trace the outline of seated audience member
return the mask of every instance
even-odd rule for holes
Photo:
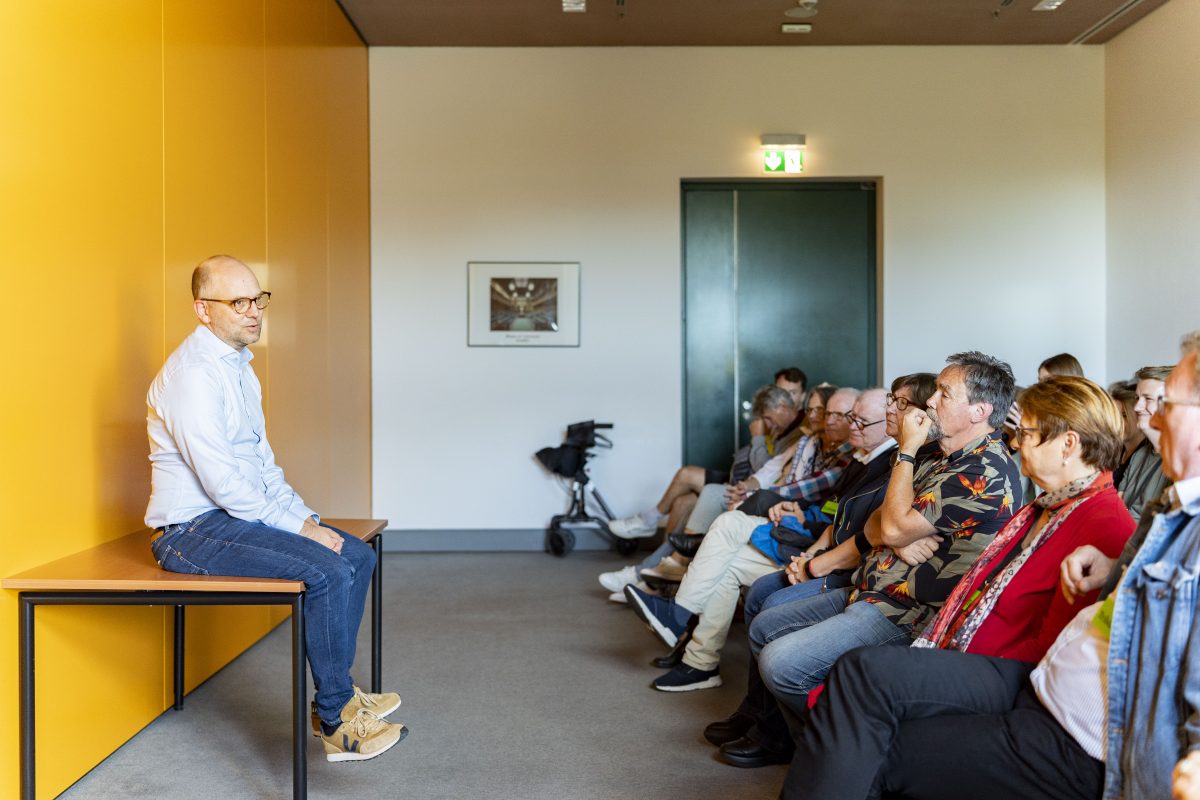
[[[884,748],[862,743],[885,759],[857,758],[854,772],[877,778],[871,791],[837,791],[836,797],[880,797],[880,791],[915,800],[930,798],[1130,799],[1179,797],[1191,789],[1200,741],[1200,705],[1195,692],[1200,679],[1196,593],[1200,568],[1200,330],[1184,337],[1182,359],[1170,374],[1151,424],[1159,432],[1164,472],[1176,482],[1146,508],[1147,512],[1116,563],[1089,545],[1067,556],[1062,569],[1062,590],[1078,598],[1102,586],[1098,601],[1081,609],[1059,635],[1036,667],[1002,658],[942,653],[937,674],[917,673],[925,686],[909,707],[914,714],[898,726],[861,725],[871,739],[884,738]],[[853,704],[831,702],[827,713],[813,714],[813,736],[845,730],[863,709]],[[818,708],[833,699],[842,682],[835,678]],[[784,797],[832,796],[827,794],[789,794],[790,782]],[[795,787],[812,785],[798,775]],[[844,736],[845,748],[860,747]]]
[[[837,472],[830,472],[822,462],[823,454],[832,451],[821,447],[828,416],[850,412],[855,395],[843,395],[838,404],[846,406],[840,412],[828,406],[840,388],[829,384],[823,384],[812,391],[806,416],[809,426],[814,432],[801,438],[778,454],[748,479],[733,485],[706,484],[687,519],[684,532],[690,535],[704,534],[721,513],[737,508],[747,497],[766,487],[771,493],[756,500],[752,515],[762,516],[771,503],[794,497],[804,498],[805,493],[826,492],[837,478]],[[824,475],[823,481],[811,482],[809,477]]]
[[[757,655],[762,678],[794,725],[804,715],[809,691],[823,681],[831,665],[842,654],[858,646],[907,644],[932,616],[1020,503],[1018,475],[999,431],[1012,400],[1014,380],[1009,365],[981,353],[969,352],[949,356],[925,411],[911,406],[900,421],[899,447],[883,503],[857,537],[860,551],[874,549],[855,573],[853,585],[760,612],[749,631],[752,651]],[[917,454],[928,438],[937,442],[942,456],[926,459],[914,470]]]
[[[1137,401],[1136,381],[1129,380],[1113,382],[1107,390],[1122,412],[1124,424],[1123,450],[1120,464],[1113,471],[1114,486],[1120,487],[1132,456],[1146,439],[1138,424],[1138,418],[1135,409]]]
[[[899,416],[912,404],[922,408],[934,391],[936,377],[928,372],[897,378],[884,400],[883,432],[871,427],[883,409],[866,405],[872,398],[868,392],[856,407],[850,442],[856,446],[856,456],[866,462],[852,483],[841,483],[835,493],[836,510],[834,521],[801,558],[794,558],[785,572],[768,574],[753,583],[745,598],[745,623],[748,630],[759,612],[848,585],[854,570],[863,558],[855,542],[855,535],[863,530],[867,519],[882,503],[895,450]],[[760,678],[755,660],[751,658],[746,696],[732,716],[707,726],[704,737],[719,747],[722,760],[739,767],[754,767],[790,761],[792,740],[778,706]],[[772,519],[781,514],[782,504],[771,510]],[[923,456],[938,447],[934,444],[923,449]]]
[[[784,501],[783,492],[805,496],[823,492],[840,478],[838,472],[848,461],[831,446],[825,446],[831,441],[825,434],[827,404],[838,390],[833,384],[824,383],[813,389],[809,396],[806,418],[813,433],[805,435],[786,450],[780,452],[752,476],[753,483],[744,481],[735,486],[710,484],[705,486],[689,516],[683,532],[668,539],[671,550],[656,566],[641,571],[652,577],[678,582],[709,527],[724,511],[741,510],[749,516],[764,516],[772,505]],[[771,490],[756,490],[759,485],[771,485]],[[840,420],[838,411],[832,411],[834,418]],[[853,404],[853,396],[842,401]],[[752,492],[751,499],[747,502],[747,491]],[[839,459],[841,464],[828,462]]]
[[[1079,361],[1072,355],[1068,353],[1061,353],[1046,359],[1038,366],[1038,380],[1043,381],[1053,376],[1063,376],[1086,377]]]
[[[952,709],[971,710],[979,699],[985,712],[994,693],[984,688],[996,676],[1025,675],[1044,654],[1078,609],[1073,598],[1060,590],[1060,565],[1075,549],[1089,544],[1110,560],[1118,557],[1135,524],[1112,485],[1110,470],[1120,457],[1124,423],[1115,402],[1097,385],[1078,377],[1052,377],[1027,389],[1020,398],[1023,415],[1020,431],[1024,467],[1044,493],[1017,513],[979,557],[911,648],[863,648],[840,658],[830,674],[825,695],[817,703],[796,740],[796,753],[784,794],[790,798],[865,797],[890,746],[892,734],[904,720]],[[1012,665],[962,657],[963,652],[1012,660]],[[1082,596],[1088,602],[1094,601],[1098,585]],[[940,672],[949,663],[950,675]]]
[[[780,565],[759,551],[745,547],[755,528],[767,522],[767,518],[751,516],[739,511],[730,511],[719,516],[710,529],[688,569],[673,600],[665,600],[626,585],[625,592],[630,604],[651,630],[669,647],[675,647],[679,637],[689,630],[692,616],[700,615],[679,665],[653,682],[653,687],[662,691],[686,691],[721,686],[719,670],[720,654],[740,596],[740,587],[769,572],[780,569]],[[849,427],[848,419],[858,395],[857,390],[841,388],[830,397],[824,432],[820,438],[801,439],[795,459],[811,451],[812,470],[804,480],[815,488],[803,490],[802,495],[815,504],[830,497],[832,486],[826,482],[831,471],[839,475],[850,460]]]
[[[1168,481],[1162,470],[1162,462],[1159,453],[1159,434],[1151,424],[1152,417],[1156,413],[1171,366],[1154,366],[1141,368],[1135,375],[1137,382],[1137,399],[1135,407],[1139,428],[1145,436],[1145,440],[1131,456],[1121,482],[1117,487],[1135,520],[1139,520],[1145,505],[1160,496]]]
[[[668,541],[664,542],[638,565],[631,565],[615,571],[603,573],[598,577],[601,585],[613,593],[608,597],[611,602],[626,603],[623,586],[634,585],[651,594],[651,589],[641,578],[643,572],[661,581],[676,582],[681,580],[690,557],[681,556]],[[695,496],[690,494],[691,502],[699,506],[698,511],[689,505],[688,524],[683,531],[693,535],[702,535],[715,518],[723,511],[723,496],[728,484],[710,484],[703,487],[701,503],[695,503]],[[806,417],[815,433],[801,438],[819,437],[823,434],[826,402],[837,388],[826,384],[815,388],[808,396]],[[790,460],[795,451],[794,441],[783,451],[772,457],[769,471],[775,475],[790,467]],[[766,387],[756,394],[755,403],[787,405],[775,387]],[[674,501],[673,510],[686,498],[680,497]],[[791,439],[790,433],[781,443],[788,443]],[[799,427],[792,427],[792,434],[798,431]]]
[[[1085,377],[1082,367],[1076,358],[1068,353],[1062,353],[1045,359],[1038,367],[1038,380],[1043,381],[1052,376],[1061,375]],[[1010,408],[1006,424],[1006,436],[1010,442],[1010,448],[1013,453],[1015,461],[1019,464],[1020,460],[1017,446],[1012,440],[1012,432],[1007,428],[1014,428],[1019,425],[1021,414],[1018,401],[1014,400]],[[1022,485],[1027,491],[1031,488],[1031,484],[1027,479]],[[1017,386],[1014,394],[1019,397],[1024,388]],[[1025,499],[1032,500],[1032,496],[1027,493]]]
[[[609,522],[609,528],[615,536],[629,539],[651,536],[665,520],[667,531],[676,530],[676,525],[686,517],[696,496],[706,484],[724,485],[735,471],[753,472],[767,462],[777,450],[784,448],[801,436],[800,425],[804,421],[799,412],[804,404],[806,376],[799,368],[790,367],[776,372],[774,386],[786,392],[787,397],[780,393],[768,393],[765,386],[757,392],[752,402],[751,443],[734,454],[734,464],[729,472],[697,466],[684,466],[677,471],[657,505],[637,514]]]

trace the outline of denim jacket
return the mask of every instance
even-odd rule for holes
[[[1200,502],[1193,501],[1186,508],[1156,515],[1143,542],[1120,580],[1113,610],[1108,660],[1107,737],[1104,800],[1134,800],[1170,797],[1172,768],[1190,750],[1200,748],[1200,630],[1196,630],[1200,552],[1200,516]]]

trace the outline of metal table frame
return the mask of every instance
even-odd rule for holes
[[[291,609],[293,716],[293,800],[307,800],[306,746],[308,735],[307,683],[303,592],[193,591],[95,591],[19,591],[19,660],[21,800],[36,799],[35,612],[37,605],[174,606],[174,710],[182,710],[184,694],[184,643],[185,607],[189,605],[227,606],[232,605],[289,605]],[[377,557],[372,583],[371,625],[371,692],[381,692],[382,588],[382,532],[369,541]]]

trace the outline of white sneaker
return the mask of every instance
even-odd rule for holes
[[[609,530],[616,536],[620,538],[633,539],[651,536],[657,531],[657,525],[647,524],[639,514],[624,518],[615,520],[608,523]]]
[[[681,582],[688,568],[674,559],[668,556],[663,558],[656,566],[648,570],[644,570],[642,574],[654,578],[670,582]]]
[[[638,568],[634,565],[630,565],[619,570],[600,574],[598,579],[601,586],[611,592],[620,593],[624,586],[628,584],[637,582],[638,578]]]
[[[610,602],[628,605],[628,601],[623,589],[610,594],[608,598]],[[647,594],[658,596],[660,592],[654,588],[649,586],[644,581],[640,581],[630,584]]]

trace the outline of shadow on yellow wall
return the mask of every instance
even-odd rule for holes
[[[275,293],[265,341],[254,362],[265,388],[271,442],[291,481],[311,506],[330,516],[370,516],[368,123],[366,50],[333,0],[128,0],[118,4],[71,0],[42,0],[0,8],[0,204],[5,310],[0,315],[6,382],[0,397],[3,455],[0,459],[0,575],[8,575],[139,529],[149,489],[144,395],[163,359],[193,327],[188,280],[192,264],[223,251],[262,266],[264,285]],[[38,612],[38,797],[56,796],[170,705],[171,612],[153,608],[55,608]],[[284,612],[258,608],[196,608],[188,617],[188,688],[210,676],[284,617]],[[7,698],[8,726],[0,756],[0,797],[18,795],[16,596],[0,595],[0,696]]]

